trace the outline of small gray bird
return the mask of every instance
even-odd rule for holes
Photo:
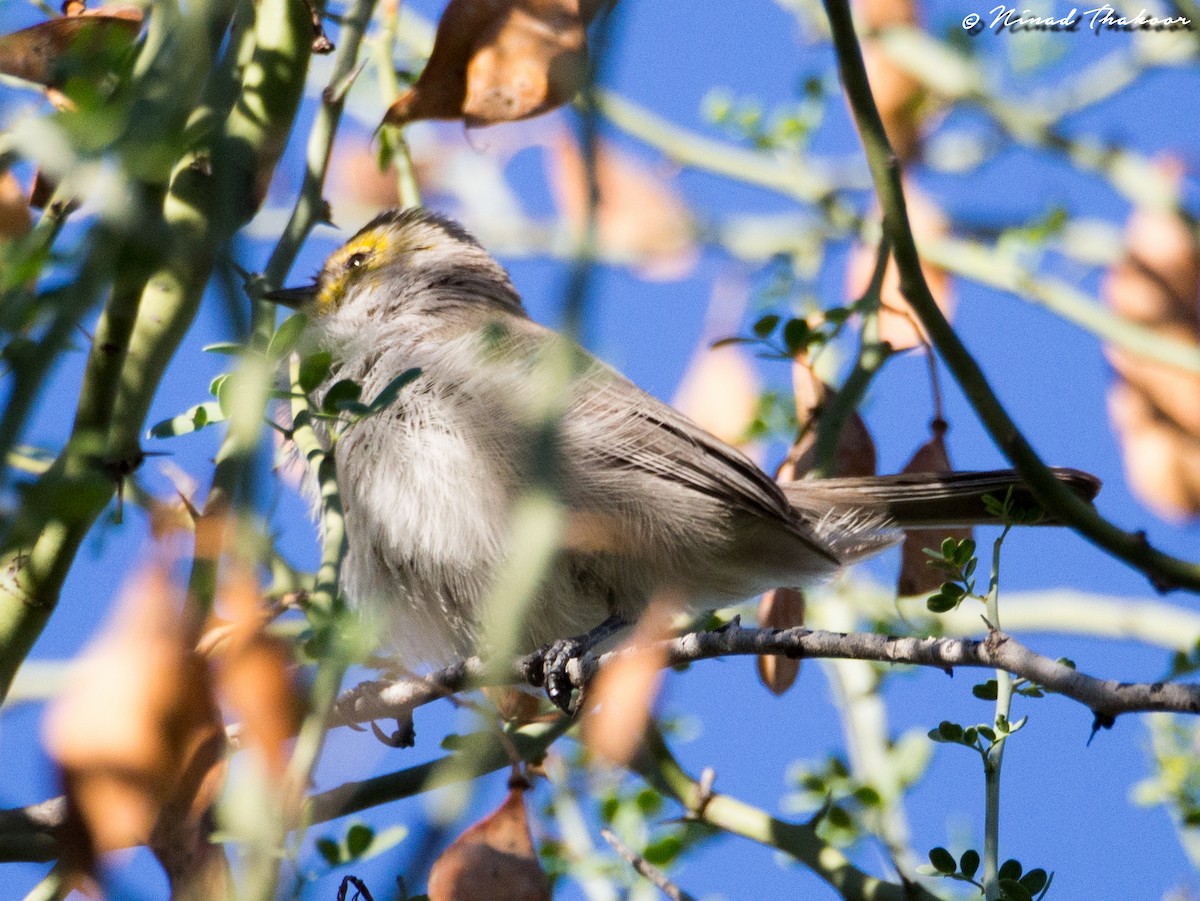
[[[505,561],[519,552],[509,531],[515,503],[533,489],[553,492],[564,514],[558,546],[517,628],[517,650],[525,651],[638,617],[654,596],[668,591],[699,611],[746,599],[771,588],[808,585],[896,542],[903,529],[990,521],[981,497],[1015,488],[1030,496],[1013,471],[809,480],[778,484],[744,456],[559,335],[529,319],[506,271],[459,224],[421,209],[405,209],[382,213],[329,258],[313,285],[273,293],[271,299],[308,311],[319,342],[335,362],[318,395],[343,378],[357,381],[368,401],[407,369],[421,372],[384,411],[349,426],[336,444],[336,465],[350,546],[342,568],[344,593],[355,603],[384,611],[393,647],[410,663],[440,663],[488,649],[482,608]],[[1085,498],[1094,497],[1100,482],[1081,471],[1057,470],[1058,477]],[[547,685],[558,703],[571,694],[560,678]],[[547,674],[563,665],[558,654],[547,654]]]

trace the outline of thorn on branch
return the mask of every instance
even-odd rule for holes
[[[1091,731],[1086,746],[1090,746],[1092,740],[1101,729],[1112,729],[1115,723],[1115,716],[1110,714],[1097,711],[1093,711],[1094,717]]]

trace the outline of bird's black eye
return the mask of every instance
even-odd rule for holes
[[[368,258],[368,254],[364,252],[357,252],[350,255],[347,259],[345,264],[346,270],[356,270],[361,268],[366,262]]]

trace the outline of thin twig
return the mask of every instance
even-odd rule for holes
[[[660,889],[671,901],[695,901],[694,897],[674,884],[664,873],[626,845],[609,828],[601,828],[601,835],[621,858],[625,860],[631,867]]]

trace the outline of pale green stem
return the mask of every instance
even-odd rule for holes
[[[999,848],[1000,784],[1002,761],[1009,729],[1012,693],[1012,677],[1006,670],[996,670],[997,690],[993,728],[996,732],[996,739],[985,753],[985,817],[983,867],[983,880],[987,901],[995,901],[1001,896],[997,875],[999,864]],[[1010,528],[1007,524],[994,543],[991,575],[986,603],[987,616],[991,629],[1000,629],[998,593],[999,589],[999,571],[1001,546]]]

